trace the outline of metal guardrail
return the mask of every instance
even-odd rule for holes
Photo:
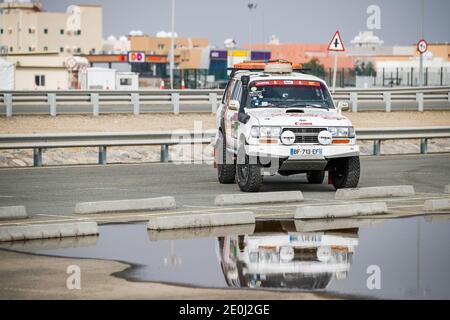
[[[33,149],[34,166],[42,166],[42,155],[43,149],[48,148],[89,147],[99,147],[99,164],[107,164],[107,148],[114,146],[126,146],[161,145],[161,162],[168,162],[169,146],[181,144],[209,144],[215,139],[215,130],[197,133],[185,131],[163,132],[92,133],[74,134],[32,134],[24,135],[18,134],[0,135],[0,149]],[[370,140],[374,141],[373,155],[381,155],[381,142],[385,140],[412,139],[420,139],[420,153],[425,154],[428,152],[427,147],[429,139],[441,138],[450,138],[450,127],[425,127],[421,128],[389,128],[357,129],[356,132],[358,140]]]
[[[420,139],[420,154],[428,154],[428,140],[439,138],[450,138],[450,127],[422,127],[420,128],[394,128],[382,129],[378,128],[368,129],[356,129],[356,135],[358,140],[369,140],[373,141],[373,155],[381,156],[381,141],[387,140]]]
[[[67,91],[0,91],[0,105],[4,105],[5,114],[8,118],[13,115],[14,106],[45,106],[52,117],[57,115],[58,108],[66,106],[81,106],[86,110],[91,109],[91,113],[95,116],[100,115],[100,107],[105,108],[112,105],[127,106],[132,106],[128,112],[132,111],[135,116],[143,112],[143,106],[165,105],[170,106],[174,114],[180,114],[180,105],[197,103],[210,105],[211,112],[215,113],[222,98],[223,90],[151,90],[129,91],[86,91],[71,90]],[[424,102],[450,102],[450,85],[441,87],[376,88],[366,89],[337,89],[333,96],[335,100],[350,101],[353,113],[358,111],[358,103],[367,102],[383,103],[387,112],[392,111],[392,102],[416,103],[418,111],[424,111]]]

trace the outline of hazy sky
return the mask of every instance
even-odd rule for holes
[[[239,45],[249,42],[249,11],[246,4],[250,1],[255,2],[259,5],[252,13],[252,43],[268,42],[270,35],[277,35],[281,42],[328,43],[335,30],[339,29],[346,44],[361,30],[365,30],[367,17],[366,10],[369,5],[375,4],[381,8],[381,29],[374,32],[387,44],[409,45],[418,41],[420,27],[420,0],[260,0],[176,0],[176,31],[180,36],[207,37],[211,43],[221,47],[226,38],[235,38]],[[117,36],[127,34],[131,30],[141,30],[153,36],[159,30],[170,30],[170,0],[41,0],[48,11],[64,11],[69,4],[98,4],[103,6],[104,18],[104,37],[113,34]],[[430,42],[450,42],[450,0],[425,0],[425,21],[424,36]]]

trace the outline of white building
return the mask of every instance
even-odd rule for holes
[[[103,41],[103,52],[107,54],[127,54],[130,50],[131,52],[131,45],[130,41],[127,36],[122,36],[118,38],[114,37],[116,36],[111,35],[107,39]]]

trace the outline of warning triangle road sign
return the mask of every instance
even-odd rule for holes
[[[345,51],[344,45],[341,38],[339,31],[336,31],[328,47],[328,51]]]

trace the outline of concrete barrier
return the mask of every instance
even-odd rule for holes
[[[409,185],[401,185],[397,186],[391,186],[373,187],[342,189],[337,190],[335,194],[335,199],[340,200],[360,199],[365,198],[391,197],[397,197],[410,196],[415,194],[414,186]]]
[[[254,224],[255,222],[254,214],[251,212],[234,212],[232,213],[222,213],[200,214],[185,214],[181,216],[167,216],[151,217],[148,223],[148,230],[166,230],[177,229],[200,228],[231,225],[235,225]]]
[[[253,224],[246,224],[244,225],[220,226],[216,227],[184,229],[166,230],[159,231],[155,230],[148,230],[148,236],[150,241],[173,240],[178,240],[182,239],[185,240],[199,238],[212,238],[235,235],[233,236],[242,235],[250,235],[254,233],[255,225]]]
[[[446,185],[444,188],[444,193],[450,194],[450,185]]]
[[[219,206],[248,204],[271,203],[295,202],[299,202],[303,201],[303,195],[301,191],[290,191],[286,192],[271,192],[249,193],[229,194],[225,194],[217,195],[215,199],[215,205]]]
[[[39,224],[15,226],[4,226],[0,227],[0,242],[24,240],[47,239],[55,238],[72,237],[95,235],[98,235],[98,227],[96,222],[78,222],[76,223],[44,224]]]
[[[339,218],[370,215],[384,214],[388,212],[386,204],[387,203],[377,202],[375,203],[367,203],[349,204],[339,205],[317,206],[308,206],[298,207],[295,214],[295,219],[312,219],[335,218]]]
[[[295,226],[297,232],[310,232],[325,231],[338,230],[351,229],[371,227],[380,226],[385,223],[386,219],[376,218],[360,218],[356,219],[352,218],[342,218],[338,219],[332,219],[326,220],[322,219],[304,220],[295,220]]]
[[[174,197],[159,197],[157,198],[137,199],[121,200],[107,201],[91,202],[77,203],[75,209],[75,214],[90,214],[112,212],[142,211],[147,210],[152,210],[171,209],[176,208],[176,203]]]
[[[450,210],[450,198],[446,199],[434,199],[426,200],[424,204],[424,210],[427,211],[433,211],[446,210]]]
[[[7,220],[12,219],[10,220],[19,219],[24,219],[28,218],[28,215],[24,206],[10,206],[8,207],[0,207],[0,220]]]

